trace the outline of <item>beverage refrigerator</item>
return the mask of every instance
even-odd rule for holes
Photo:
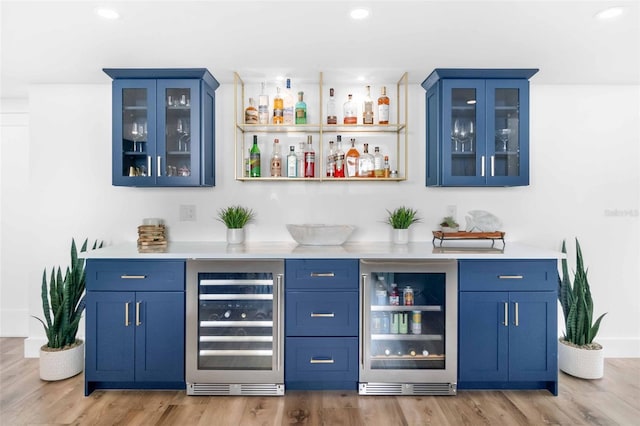
[[[260,260],[256,261],[236,260],[213,261],[207,260],[191,260],[187,263],[186,316],[186,378],[188,395],[284,395],[283,326],[283,290],[284,262],[280,260]]]
[[[360,310],[361,314],[360,348],[359,395],[456,395],[457,380],[457,262],[453,260],[434,261],[406,260],[361,260],[360,269]]]

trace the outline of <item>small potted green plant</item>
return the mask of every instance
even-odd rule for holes
[[[393,242],[397,244],[406,244],[409,240],[409,228],[412,224],[420,222],[421,218],[418,215],[417,210],[405,206],[401,206],[392,211],[387,210],[388,214],[387,221],[385,221],[393,227]]]
[[[218,212],[218,220],[224,223],[227,228],[227,242],[230,244],[239,244],[243,243],[245,238],[244,227],[255,218],[255,213],[252,209],[238,205],[234,205],[220,209]]]
[[[446,232],[449,233],[454,232],[458,232],[459,228],[459,224],[456,221],[452,216],[445,216],[439,225],[442,232]]]

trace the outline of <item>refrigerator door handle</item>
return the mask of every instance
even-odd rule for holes
[[[360,350],[361,364],[363,369],[365,364],[364,357],[364,342],[365,336],[364,338],[365,332],[364,334],[365,326],[364,321],[365,295],[365,291],[367,274],[361,274],[360,297],[361,295],[360,306],[360,322],[361,326],[360,335]]]
[[[276,371],[280,371],[281,367],[281,349],[282,345],[281,338],[281,329],[282,325],[280,321],[282,314],[281,307],[282,303],[281,299],[282,291],[282,286],[283,278],[282,274],[277,274],[276,293],[277,291],[276,299],[278,316],[278,320],[276,328],[276,346],[277,344],[276,353],[277,354],[276,361],[277,365],[276,367]]]

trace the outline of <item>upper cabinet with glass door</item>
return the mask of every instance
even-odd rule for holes
[[[209,71],[203,68],[193,69],[103,69],[113,80],[113,111],[112,184],[118,186],[162,187],[215,186],[215,120],[215,91],[219,84]]]
[[[524,186],[529,184],[529,80],[538,69],[435,69],[422,84],[426,92],[426,129],[427,149],[426,186]]]

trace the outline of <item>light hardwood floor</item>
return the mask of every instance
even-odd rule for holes
[[[288,391],[284,397],[217,397],[187,396],[184,391],[95,391],[88,397],[83,397],[83,375],[57,382],[44,382],[39,379],[38,359],[23,359],[23,338],[0,338],[0,426],[27,425],[276,425],[464,425],[640,425],[640,359],[606,359],[604,379],[585,381],[560,373],[560,394],[556,398],[546,391],[460,391],[456,397],[358,396],[357,391]]]

